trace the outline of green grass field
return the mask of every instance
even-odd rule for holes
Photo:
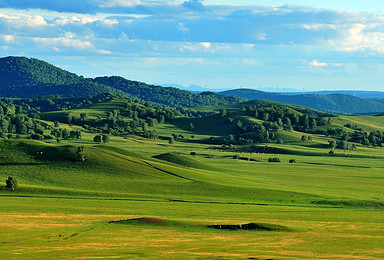
[[[68,258],[73,259],[123,258],[127,259],[237,259],[380,259],[384,257],[382,242],[384,238],[383,190],[384,178],[384,151],[380,148],[359,148],[351,154],[331,157],[327,154],[328,148],[307,147],[292,144],[275,146],[292,152],[294,154],[274,154],[252,153],[223,149],[219,146],[180,142],[171,145],[165,140],[150,140],[135,136],[125,138],[113,137],[109,145],[91,145],[86,134],[80,144],[63,141],[60,145],[21,140],[0,140],[1,169],[0,178],[5,179],[10,175],[18,179],[19,187],[14,191],[1,188],[0,234],[8,234],[1,238],[0,258],[29,259],[41,258],[46,259]],[[249,223],[274,224],[286,227],[290,231],[234,230],[217,230],[206,227],[210,225],[239,225]],[[89,156],[85,163],[73,161],[73,155],[77,145],[85,145]],[[281,158],[281,163],[267,163],[268,158],[272,156]],[[150,222],[128,221],[138,218],[152,218]],[[109,223],[117,220],[126,220],[125,224]],[[295,165],[288,162],[292,158],[296,160]],[[233,154],[239,154],[239,159],[233,159]],[[197,153],[191,157],[190,151]]]

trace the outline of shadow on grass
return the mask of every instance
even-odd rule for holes
[[[194,225],[189,223],[176,221],[166,220],[157,218],[147,217],[143,217],[141,218],[127,219],[110,221],[109,224],[132,225],[146,225],[165,226],[169,226],[187,228],[185,227],[192,228],[190,227],[201,228],[205,228],[227,230],[244,230],[263,231],[267,231],[288,232],[292,230],[284,226],[272,224],[260,223],[252,223],[244,224],[236,225],[238,224],[232,225]]]

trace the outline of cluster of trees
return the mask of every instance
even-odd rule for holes
[[[123,101],[123,105],[118,109],[114,109],[108,112],[105,117],[89,118],[86,113],[81,113],[79,117],[74,116],[68,113],[65,119],[63,120],[65,123],[79,125],[92,132],[96,132],[116,135],[127,134],[135,134],[144,136],[148,138],[157,138],[158,134],[153,130],[148,129],[164,122],[181,116],[186,117],[200,117],[208,114],[206,113],[202,113],[179,107],[177,108],[173,108],[149,102],[141,103],[137,100],[132,101],[128,99],[119,99]],[[114,98],[114,96],[110,96],[110,100]]]
[[[109,143],[110,139],[109,135],[96,135],[93,139],[93,141],[97,143],[101,143],[102,142],[106,144]]]
[[[5,137],[5,133],[12,134],[19,134],[17,135],[26,134],[35,134],[37,133],[42,134],[45,129],[49,128],[49,125],[39,121],[37,115],[33,113],[27,115],[23,113],[23,110],[21,106],[16,106],[13,104],[7,104],[0,101],[0,137]]]
[[[382,147],[384,142],[384,133],[378,130],[376,131],[372,131],[369,133],[362,131],[356,131],[349,137],[347,137],[349,141],[357,143],[360,143],[364,145],[371,145],[374,147],[378,146]]]
[[[356,144],[348,142],[349,141],[343,140],[331,140],[329,143],[329,147],[333,150],[337,148],[337,149],[348,150],[355,150],[356,148]]]
[[[166,120],[174,118],[177,113],[173,110],[169,109],[161,110],[149,106],[145,106],[132,102],[126,104],[125,108],[112,110],[108,112],[105,118],[98,117],[96,118],[88,118],[87,113],[81,113],[79,118],[68,114],[65,120],[65,123],[80,125],[92,132],[118,135],[132,133],[152,138],[153,133],[147,129],[155,126],[160,123],[164,123]]]
[[[345,131],[340,127],[332,129],[327,129],[326,135],[332,137],[337,138],[341,141],[357,143],[359,143],[366,146],[371,146],[375,147],[378,146],[382,147],[384,142],[384,133],[379,130],[374,130],[368,133],[362,129],[357,127],[357,125],[351,126],[349,125],[346,127],[357,130],[352,133],[347,132]]]
[[[250,116],[252,116],[258,119],[272,123],[269,128],[282,129],[289,131],[294,130],[309,133],[314,133],[318,131],[320,127],[328,126],[331,122],[330,115],[328,114],[318,112],[318,113],[312,110],[306,111],[306,113],[302,113],[283,106],[274,106],[259,108],[255,108],[251,106],[247,107],[246,110]]]
[[[324,117],[329,115],[320,112],[310,111],[310,113],[302,113],[286,107],[273,105],[268,107],[261,106],[249,106],[242,109],[241,113],[246,115],[263,121],[262,123],[252,122],[238,119],[236,121],[224,108],[219,112],[218,116],[222,118],[226,118],[226,122],[230,124],[235,124],[235,133],[225,138],[211,138],[210,142],[218,143],[237,144],[266,143],[271,141],[275,141],[279,143],[283,143],[282,139],[276,137],[276,131],[280,129],[291,131],[295,130],[308,133],[315,133],[324,132],[323,128],[331,124],[331,119]],[[308,136],[305,136],[305,140],[301,141],[307,141]]]
[[[78,98],[66,98],[59,95],[49,95],[45,96],[28,98],[20,99],[0,98],[0,100],[8,104],[13,104],[16,106],[21,106],[26,113],[37,113],[62,110],[76,109],[98,103],[107,101],[115,97],[111,94],[101,94],[103,95],[90,96]]]

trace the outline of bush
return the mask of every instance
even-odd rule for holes
[[[332,150],[330,150],[329,153],[330,156],[334,156],[335,152]]]
[[[190,155],[195,156],[196,154],[196,152],[190,152]]]
[[[290,158],[289,163],[296,163],[296,160],[295,159],[291,159]]]
[[[268,159],[268,162],[281,162],[280,158],[274,157],[272,157]]]
[[[6,181],[6,188],[12,189],[13,190],[18,186],[17,181],[16,179],[10,176],[9,176],[7,180]]]
[[[239,159],[241,157],[237,154],[234,154],[233,157],[233,159]]]
[[[36,140],[43,140],[44,138],[44,136],[39,134],[31,134],[31,139]]]

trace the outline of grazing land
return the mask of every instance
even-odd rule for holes
[[[13,140],[1,140],[2,152],[6,157],[1,163],[1,175],[5,180],[8,175],[16,176],[20,186],[14,191],[1,190],[2,211],[0,217],[1,234],[8,234],[1,239],[1,258],[11,256],[15,258],[93,258],[147,258],[151,259],[170,258],[227,258],[282,259],[305,258],[346,259],[381,259],[384,255],[382,244],[384,238],[383,191],[384,154],[381,148],[361,148],[351,154],[329,157],[327,148],[306,148],[319,156],[280,154],[281,163],[268,163],[269,154],[227,151],[218,146],[179,142],[170,145],[167,140],[155,140],[134,136],[126,138],[113,137],[108,145],[94,145],[86,134],[80,143],[85,145],[90,157],[85,163],[71,161],[71,154],[75,149],[72,143],[64,141],[59,145],[45,144],[37,141]],[[226,230],[207,228],[211,225],[239,225],[249,223],[283,226],[281,230]],[[294,145],[284,145],[293,151],[300,148]],[[234,152],[245,159],[233,159]],[[42,157],[35,155],[36,151],[43,151]],[[293,164],[288,163],[291,158],[297,161]],[[132,221],[140,218],[148,221]],[[197,155],[190,155],[193,150]]]

